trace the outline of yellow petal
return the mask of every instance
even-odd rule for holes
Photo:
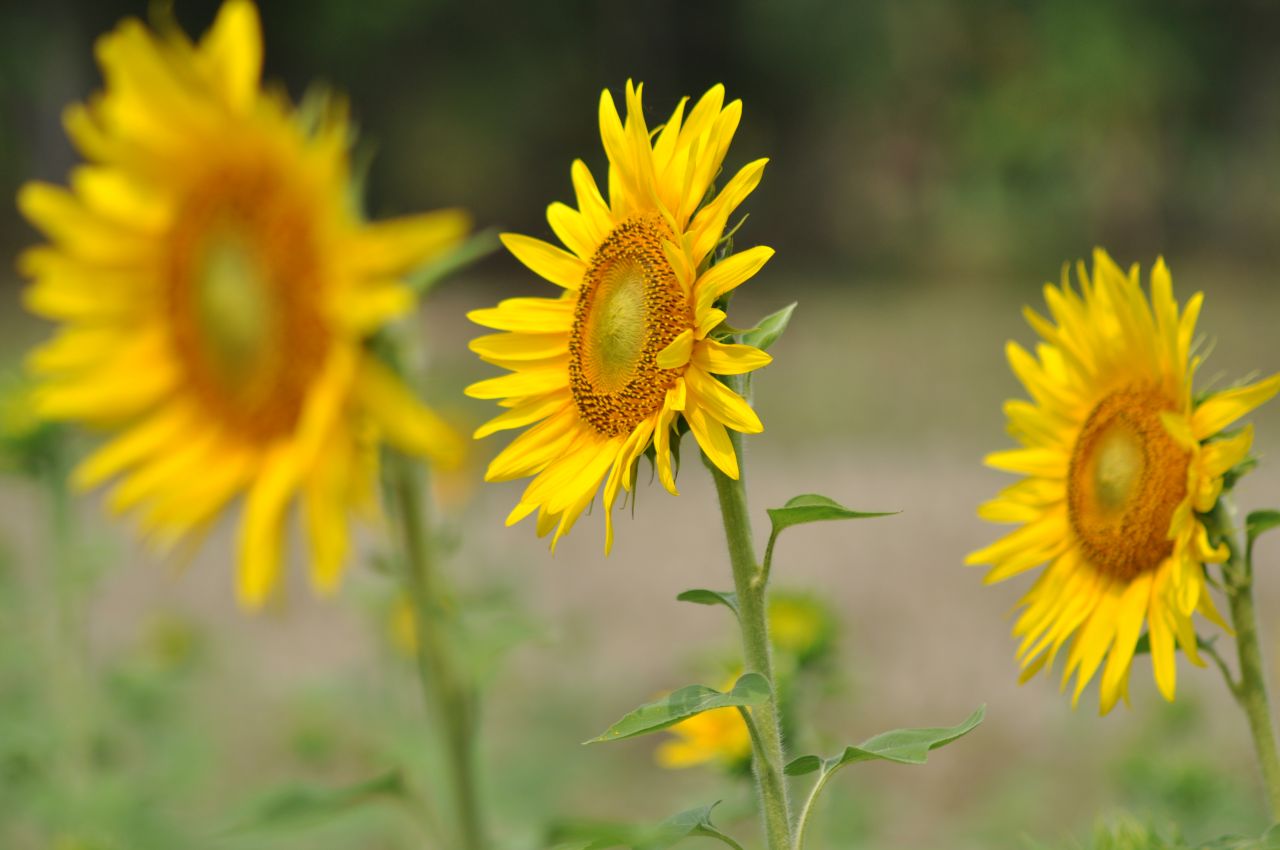
[[[398,276],[406,274],[455,246],[465,237],[471,226],[470,216],[463,210],[447,209],[427,213],[368,223],[360,227],[352,237],[351,262],[365,274]]]
[[[1254,384],[1218,393],[1201,403],[1192,414],[1192,429],[1196,437],[1202,440],[1217,433],[1273,397],[1280,389],[1280,373]]]
[[[371,358],[365,357],[361,363],[354,389],[356,400],[376,424],[387,441],[406,453],[429,458],[434,462],[446,467],[458,466],[465,454],[465,443],[455,430],[422,404],[405,386],[400,380],[385,367]]]
[[[766,262],[774,256],[774,250],[766,246],[757,246],[734,254],[714,265],[699,278],[695,284],[695,309],[702,311],[709,307],[719,298],[755,275]]]
[[[687,329],[682,332],[656,356],[656,364],[659,369],[678,369],[688,363],[692,352],[694,342],[692,329]]]
[[[691,397],[688,409],[700,408],[727,426],[737,431],[753,434],[763,432],[763,426],[757,414],[743,398],[720,382],[698,368],[690,368],[685,375],[687,389]]]
[[[581,285],[587,267],[584,261],[565,251],[540,240],[514,233],[505,233],[500,235],[503,245],[523,264],[538,275],[551,282],[570,290],[577,290]]]
[[[708,416],[701,407],[691,406],[683,413],[701,449],[712,462],[728,477],[736,480],[739,476],[739,468],[733,445],[723,425],[718,421]]]
[[[278,585],[281,569],[283,528],[286,510],[298,485],[300,473],[292,444],[284,443],[277,447],[268,457],[247,498],[239,534],[238,593],[241,604],[250,608],[260,608]]]
[[[690,360],[695,366],[707,372],[722,375],[742,374],[756,370],[772,362],[772,357],[765,352],[752,346],[740,344],[727,344],[708,339],[695,346]]]
[[[474,310],[467,313],[467,318],[477,324],[497,330],[537,333],[568,332],[572,326],[576,300],[529,297],[505,299],[497,307]]]
[[[256,7],[247,0],[226,0],[221,7],[213,25],[201,40],[200,52],[212,77],[217,83],[232,108],[240,112],[247,112],[255,98],[261,73],[263,48],[260,24]]]

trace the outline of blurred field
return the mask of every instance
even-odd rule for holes
[[[903,510],[903,515],[873,522],[813,526],[790,533],[778,548],[778,586],[811,588],[827,596],[842,620],[837,685],[818,699],[819,730],[793,746],[831,750],[889,726],[952,723],[985,702],[989,720],[977,733],[916,769],[866,764],[839,779],[820,819],[832,847],[988,848],[1037,839],[1052,846],[1087,833],[1098,811],[1126,808],[1162,827],[1177,822],[1192,840],[1263,827],[1246,731],[1213,671],[1182,664],[1178,705],[1162,704],[1142,660],[1135,665],[1134,707],[1099,720],[1092,687],[1074,714],[1049,679],[1017,687],[1007,613],[1027,581],[984,589],[979,572],[960,566],[964,553],[992,537],[972,513],[1003,481],[980,466],[981,452],[1003,446],[999,401],[1017,390],[1001,361],[1004,338],[1030,339],[1016,308],[1039,293],[1031,282],[952,281],[909,285],[865,281],[856,298],[827,293],[806,298],[757,387],[757,404],[769,430],[748,442],[750,489],[756,516],[798,492],[821,491],[859,508]],[[718,676],[716,647],[732,658],[735,634],[723,612],[674,602],[683,588],[727,586],[730,578],[708,476],[692,460],[682,472],[679,500],[644,485],[634,519],[622,521],[613,557],[602,559],[600,522],[591,517],[551,556],[527,527],[501,528],[517,488],[452,481],[439,494],[458,542],[446,565],[463,597],[481,601],[488,614],[473,626],[479,643],[517,641],[492,675],[485,710],[487,791],[506,847],[539,847],[546,823],[560,818],[659,819],[684,806],[725,798],[723,820],[746,805],[746,786],[708,770],[664,771],[653,763],[651,739],[592,749],[577,746],[636,703],[665,688]],[[226,524],[189,563],[155,563],[85,505],[86,544],[103,569],[100,591],[88,610],[92,664],[110,683],[162,664],[166,636],[191,645],[150,697],[167,705],[111,767],[126,801],[158,769],[184,777],[152,788],[148,809],[189,842],[209,839],[263,789],[288,782],[338,783],[366,778],[429,747],[409,669],[384,639],[389,581],[357,565],[339,600],[314,599],[294,566],[288,599],[266,615],[248,618],[234,607]],[[1280,299],[1230,271],[1173,266],[1180,293],[1213,282],[1202,326],[1219,338],[1205,374],[1237,374],[1275,359],[1263,343]],[[492,287],[462,280],[440,292],[423,319],[435,353],[429,394],[473,422],[487,414],[482,405],[460,401],[461,385],[483,372],[465,355],[463,311],[492,299]],[[412,821],[392,809],[278,837],[284,847],[411,847]],[[37,493],[10,483],[3,488],[3,532],[17,556],[19,590],[38,596],[45,574]],[[1274,409],[1258,417],[1263,468],[1238,490],[1242,506],[1280,503],[1280,486],[1267,460],[1280,445]],[[734,310],[745,319],[774,308],[788,294],[786,258]],[[1280,551],[1265,539],[1258,551],[1270,659],[1280,658],[1274,627],[1280,591],[1265,567]],[[42,618],[9,609],[3,658],[23,659],[39,645],[14,625]],[[498,446],[481,444],[477,464]]]

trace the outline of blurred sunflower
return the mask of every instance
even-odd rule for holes
[[[1024,523],[1021,528],[967,558],[967,564],[992,564],[986,582],[996,582],[1048,563],[1021,603],[1024,609],[1014,627],[1025,679],[1052,663],[1059,650],[1070,640],[1062,686],[1075,674],[1073,706],[1104,660],[1100,689],[1101,712],[1106,713],[1127,693],[1129,669],[1145,623],[1157,686],[1168,700],[1175,695],[1175,645],[1199,665],[1192,615],[1197,612],[1227,629],[1207,592],[1204,564],[1226,560],[1226,546],[1212,547],[1199,515],[1212,510],[1222,490],[1224,474],[1247,456],[1253,429],[1222,435],[1224,429],[1280,390],[1280,376],[1197,399],[1192,395],[1192,377],[1201,359],[1191,351],[1202,295],[1195,294],[1180,312],[1165,263],[1159,259],[1152,272],[1150,302],[1141,287],[1136,265],[1125,275],[1101,249],[1094,253],[1093,278],[1079,263],[1080,294],[1071,289],[1065,270],[1061,287],[1044,287],[1053,323],[1027,308],[1027,320],[1043,338],[1035,358],[1012,341],[1006,346],[1011,366],[1034,400],[1006,402],[1009,432],[1023,447],[989,455],[987,465],[1027,476],[981,507],[978,514],[989,521]]]
[[[299,493],[311,547],[313,583],[326,591],[338,582],[347,546],[347,512],[371,499],[376,446],[381,439],[413,454],[448,462],[462,451],[458,438],[369,353],[364,342],[388,320],[410,310],[415,300],[400,276],[461,238],[469,224],[455,210],[367,225],[350,203],[349,126],[342,108],[332,103],[296,113],[282,93],[261,91],[262,40],[256,8],[244,0],[227,0],[207,34],[195,45],[173,24],[155,33],[129,19],[95,45],[106,90],[65,113],[67,132],[90,163],[73,170],[70,189],[39,183],[24,185],[17,200],[24,215],[52,241],[21,256],[20,270],[35,281],[25,295],[31,311],[63,324],[54,339],[31,354],[30,366],[42,379],[36,403],[45,418],[78,421],[117,433],[74,474],[84,488],[120,476],[108,502],[115,511],[137,510],[147,539],[162,547],[202,532],[236,494],[247,494],[239,538],[239,596],[247,605],[261,604],[278,582],[285,515]]]
[[[761,432],[762,424],[746,401],[712,376],[743,374],[769,364],[771,357],[754,347],[721,342],[709,335],[726,317],[716,302],[756,273],[774,252],[759,246],[711,264],[731,214],[760,181],[766,159],[755,160],[738,171],[710,201],[707,197],[741,118],[740,100],[724,105],[724,87],[714,86],[685,116],[685,98],[662,128],[648,129],[641,106],[642,87],[627,83],[625,124],[608,90],[602,93],[598,117],[609,168],[607,203],[583,161],[574,161],[571,171],[578,209],[556,202],[547,209],[548,224],[569,251],[526,236],[505,233],[503,243],[520,262],[564,291],[559,298],[514,298],[468,315],[476,323],[502,332],[473,339],[471,347],[482,359],[513,373],[474,384],[466,392],[474,398],[495,399],[508,410],[476,431],[477,439],[501,430],[529,427],[491,462],[485,478],[493,482],[535,476],[506,522],[511,525],[536,511],[539,536],[556,528],[552,547],[592,502],[603,481],[607,552],[612,543],[611,510],[620,487],[631,490],[636,460],[653,444],[658,474],[665,488],[676,494],[670,447],[677,419],[681,415],[704,452],[727,476],[738,477],[737,461],[725,427],[746,433]]]

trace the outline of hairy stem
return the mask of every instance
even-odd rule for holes
[[[766,606],[766,583],[755,555],[745,489],[741,476],[736,480],[729,478],[704,456],[713,477],[719,499],[739,606],[738,612],[744,656],[744,672],[756,672],[766,677],[774,689]],[[769,850],[789,850],[791,845],[789,808],[783,774],[783,751],[776,689],[769,701],[753,709],[752,716],[756,730],[753,764]],[[730,431],[741,470],[742,459],[741,436]]]

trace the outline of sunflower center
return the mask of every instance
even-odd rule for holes
[[[583,279],[570,338],[570,387],[580,415],[603,435],[614,436],[629,433],[643,420],[657,411],[681,370],[657,368],[657,355],[682,332],[694,327],[692,307],[662,249],[663,240],[670,238],[660,219],[635,218],[618,225],[597,250]]]
[[[214,238],[196,265],[198,272],[194,282],[193,302],[195,323],[206,352],[211,370],[225,386],[240,386],[252,376],[254,366],[264,360],[274,318],[274,308],[260,265],[243,243],[233,235]]]
[[[314,209],[269,168],[227,168],[192,185],[170,237],[166,269],[171,330],[186,382],[206,410],[241,437],[261,442],[292,432],[312,382],[322,367],[330,338],[319,310],[321,290],[313,225]]]
[[[1159,414],[1176,409],[1173,403],[1161,393],[1150,388],[1136,387],[1116,391],[1097,404],[1087,419],[1074,448],[1069,468],[1068,499],[1070,521],[1089,562],[1104,574],[1126,582],[1156,567],[1172,553],[1173,543],[1169,536],[1173,514],[1185,497],[1190,453],[1169,436]]]

